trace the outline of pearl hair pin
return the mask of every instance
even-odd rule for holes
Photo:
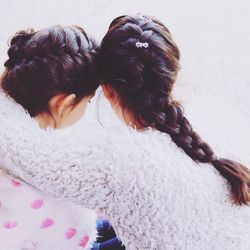
[[[146,42],[142,43],[144,42],[137,41],[135,44],[136,47],[139,48],[148,48],[149,46],[150,45]]]

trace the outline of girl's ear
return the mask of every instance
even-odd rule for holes
[[[54,114],[56,116],[62,117],[63,113],[68,107],[72,105],[76,97],[76,95],[74,94],[64,95],[66,94],[59,94],[57,95],[52,97],[49,102],[49,106],[50,112]]]
[[[71,106],[74,102],[76,98],[76,95],[74,94],[70,94],[68,95],[64,95],[64,97],[60,98],[58,101],[57,106],[58,114],[61,118],[65,110]]]

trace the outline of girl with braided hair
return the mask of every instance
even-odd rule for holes
[[[74,123],[83,115],[88,102],[93,96],[98,85],[95,62],[97,50],[97,44],[93,39],[88,37],[84,30],[77,26],[66,27],[56,26],[39,31],[30,30],[17,32],[11,40],[8,52],[9,59],[5,63],[6,71],[2,78],[1,85],[3,91],[24,107],[32,117],[36,117],[41,127],[44,128],[50,126],[57,128],[65,127]]]
[[[6,69],[1,79],[1,86],[4,93],[11,97],[25,109],[26,109],[30,116],[35,118],[41,128],[63,128],[73,124],[82,117],[89,101],[94,96],[98,83],[96,65],[97,43],[87,35],[83,29],[77,26],[64,27],[60,26],[55,26],[38,31],[30,30],[17,32],[11,40],[8,52],[9,59],[4,64]],[[95,212],[61,201],[42,193],[4,173],[0,171],[0,196],[1,226],[0,249],[56,249],[60,250],[79,249],[108,249],[115,246],[119,249],[124,249],[108,221],[99,219],[97,221]],[[5,239],[16,239],[9,244],[1,241]],[[17,203],[15,196],[23,197]],[[32,221],[28,218],[33,213]],[[99,236],[96,243],[97,229]],[[35,209],[39,212],[34,213]]]
[[[105,95],[112,105],[117,114],[127,123],[139,130],[143,130],[149,127],[162,132],[169,134],[173,141],[190,157],[197,163],[211,163],[230,184],[232,201],[240,205],[248,204],[250,200],[250,171],[246,167],[239,163],[231,160],[217,157],[210,146],[205,142],[201,138],[194,130],[184,114],[182,106],[172,98],[172,91],[179,69],[180,52],[169,31],[160,21],[152,17],[139,15],[135,16],[121,16],[113,20],[106,35],[102,40],[100,52],[100,78],[102,82],[102,87]]]

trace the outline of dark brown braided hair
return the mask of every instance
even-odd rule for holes
[[[137,15],[135,16],[121,16],[115,19],[111,24],[107,33],[102,41],[100,51],[100,80],[103,84],[107,84],[112,87],[118,96],[120,105],[133,113],[138,123],[144,127],[151,127],[169,134],[174,142],[181,148],[196,162],[207,163],[211,163],[219,172],[223,177],[227,179],[231,187],[233,201],[238,204],[247,204],[250,200],[250,195],[249,191],[250,183],[250,171],[240,163],[230,160],[217,157],[209,145],[201,139],[199,135],[195,132],[187,119],[181,106],[177,101],[173,100],[171,93],[179,70],[179,65],[180,53],[168,29],[158,20],[152,17]]]
[[[76,102],[81,100],[84,97],[93,94],[98,86],[98,82],[96,64],[97,45],[95,41],[87,35],[83,29],[77,26],[61,27],[63,26],[55,26],[34,32],[32,29],[17,32],[11,40],[8,52],[9,59],[5,63],[6,71],[2,78],[1,85],[2,89],[18,103],[22,105],[33,117],[43,111],[48,111],[48,102],[54,96],[62,93],[69,94],[74,93],[76,96]]]

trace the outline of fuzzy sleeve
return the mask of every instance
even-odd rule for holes
[[[93,137],[99,136],[92,132],[87,133],[80,138],[72,138],[73,136],[64,137],[40,130],[34,120],[27,117],[22,108],[18,108],[15,104],[6,102],[5,109],[0,110],[0,166],[8,170],[28,183],[42,191],[49,193],[57,197],[69,199],[88,208],[101,209],[108,215],[118,236],[129,250],[140,249],[154,249],[155,237],[159,237],[162,233],[162,229],[152,228],[148,218],[153,218],[156,224],[161,222],[161,216],[156,214],[152,208],[155,198],[154,190],[147,185],[150,179],[155,178],[147,171],[152,163],[146,155],[141,155],[135,149],[128,150],[133,144],[127,140],[123,140],[123,145],[119,142],[102,138],[98,138],[99,143],[95,143]],[[7,105],[12,105],[12,113]],[[141,168],[141,164],[145,168],[144,172]]]
[[[122,160],[117,158],[114,154],[106,152],[102,147],[95,145],[93,149],[86,148],[82,148],[83,152],[77,151],[69,152],[55,148],[47,151],[48,144],[44,143],[40,140],[40,145],[36,147],[25,139],[19,137],[18,144],[14,144],[13,140],[7,140],[5,144],[1,143],[0,150],[0,165],[19,177],[28,183],[42,191],[49,193],[57,197],[69,199],[75,203],[80,204],[88,208],[97,209],[102,209],[108,216],[118,236],[128,249],[155,249],[149,247],[154,239],[153,235],[150,230],[149,217],[154,215],[160,224],[161,218],[155,215],[152,209],[148,210],[153,204],[152,197],[154,197],[153,191],[147,190],[145,185],[144,174],[138,180],[139,172],[130,172],[132,163],[128,158]],[[147,232],[144,231],[145,226],[149,226]],[[117,163],[120,167],[114,167]],[[157,229],[153,229],[156,235]]]

